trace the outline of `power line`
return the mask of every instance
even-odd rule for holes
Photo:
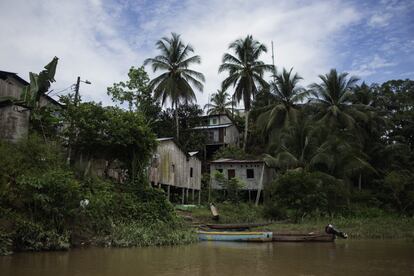
[[[48,96],[54,96],[63,92],[67,91],[69,89],[73,89],[73,86],[75,85],[71,84],[70,86],[61,90],[55,92],[54,93],[52,89],[48,94],[51,94]]]

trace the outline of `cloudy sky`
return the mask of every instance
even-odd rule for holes
[[[115,82],[126,80],[128,69],[132,66],[140,66],[144,59],[157,54],[154,44],[156,40],[173,32],[181,33],[184,42],[191,43],[202,59],[202,64],[195,68],[206,75],[205,92],[197,94],[199,105],[205,105],[209,94],[214,93],[226,75],[216,73],[223,54],[231,41],[250,34],[270,48],[272,39],[275,44],[275,62],[278,68],[293,67],[304,79],[302,86],[318,80],[318,74],[325,73],[331,68],[349,72],[370,83],[400,78],[414,78],[414,2],[410,0],[402,1],[385,0],[381,1],[335,1],[255,0],[243,1],[211,0],[207,1],[175,0],[160,1],[144,0],[73,0],[69,1],[49,0],[0,0],[0,70],[15,72],[27,80],[29,71],[38,72],[55,56],[60,57],[52,94],[69,92],[66,88],[75,82],[78,75],[91,81],[91,85],[81,84],[81,93],[84,100],[92,100],[110,104],[105,88]],[[264,61],[271,63],[271,51],[262,57]],[[148,66],[149,76],[155,76]]]

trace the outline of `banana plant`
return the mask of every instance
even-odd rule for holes
[[[27,104],[27,106],[32,108],[36,108],[41,96],[45,94],[49,89],[52,82],[56,82],[54,78],[58,61],[58,57],[54,57],[51,62],[46,65],[42,71],[38,74],[30,72],[30,84],[23,89],[22,96],[23,101]]]

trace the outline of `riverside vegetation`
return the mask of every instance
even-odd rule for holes
[[[120,246],[169,245],[196,241],[194,232],[179,218],[161,190],[151,188],[145,171],[156,146],[156,137],[174,137],[185,151],[204,150],[205,136],[190,129],[200,124],[203,111],[196,103],[195,90],[203,91],[204,75],[190,68],[202,61],[191,45],[184,43],[179,35],[173,34],[155,43],[160,54],[145,61],[160,75],[150,80],[143,66],[129,69],[128,80],[113,84],[107,91],[115,106],[104,107],[101,103],[86,102],[72,94],[60,97],[63,110],[39,105],[40,96],[48,92],[57,64],[57,57],[39,75],[31,74],[31,84],[23,93],[31,110],[29,138],[14,144],[0,140],[0,254],[24,250],[57,250],[84,244]],[[332,69],[328,73],[319,76],[320,80],[306,88],[300,86],[301,77],[291,69],[278,70],[262,61],[260,57],[267,52],[266,46],[249,35],[230,44],[218,72],[226,75],[223,84],[206,107],[209,114],[226,113],[243,133],[242,147],[227,147],[216,153],[216,157],[239,158],[261,158],[278,173],[274,182],[265,187],[263,205],[257,208],[243,203],[242,184],[236,179],[228,182],[222,177],[228,196],[213,191],[210,198],[203,192],[203,202],[218,201],[222,222],[250,222],[259,220],[288,221],[288,224],[272,224],[272,230],[319,230],[328,222],[336,224],[353,237],[412,237],[414,208],[414,82],[410,80],[391,80],[381,84],[358,84],[358,79]],[[96,159],[105,159],[107,164],[102,177],[94,177],[91,166]],[[109,166],[118,165],[122,181],[116,181],[109,175]],[[207,209],[196,208],[193,212],[194,217],[204,221],[209,214]],[[241,115],[235,107],[242,101],[245,111]],[[202,188],[207,192],[209,180],[206,176]],[[89,204],[83,208],[79,201],[89,199]],[[168,101],[172,107],[161,109]],[[80,158],[88,165],[80,166]]]
[[[80,176],[66,165],[58,145],[45,145],[42,139],[34,135],[18,144],[0,142],[0,165],[2,189],[0,195],[1,211],[0,230],[0,253],[5,254],[15,251],[64,250],[72,246],[89,245],[112,246],[122,247],[129,246],[168,245],[195,242],[195,236],[176,215],[171,204],[167,201],[163,192],[140,183],[126,182],[120,185],[108,180],[87,176]],[[85,207],[80,207],[80,201],[84,199],[89,199],[89,204]]]

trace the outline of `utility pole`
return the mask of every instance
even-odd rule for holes
[[[85,82],[83,83],[90,84],[92,83],[88,80],[82,81],[81,80],[79,75],[77,78],[77,81],[75,85],[75,89],[74,104],[75,108],[78,104],[79,100],[79,94],[80,82]],[[69,164],[70,166],[71,160],[72,150],[70,138],[69,137],[68,146],[68,153],[66,162],[68,166]],[[70,128],[72,128],[74,127],[74,123],[72,121],[70,124]],[[77,138],[77,133],[76,136]]]
[[[77,106],[79,94],[80,80],[80,75],[79,77],[78,75],[77,80],[75,87],[75,92],[74,105]],[[273,47],[272,50],[273,52]]]
[[[274,71],[273,74],[273,78],[275,82],[276,74],[275,60],[274,57],[274,45],[273,41],[271,41],[272,55],[272,62]]]

